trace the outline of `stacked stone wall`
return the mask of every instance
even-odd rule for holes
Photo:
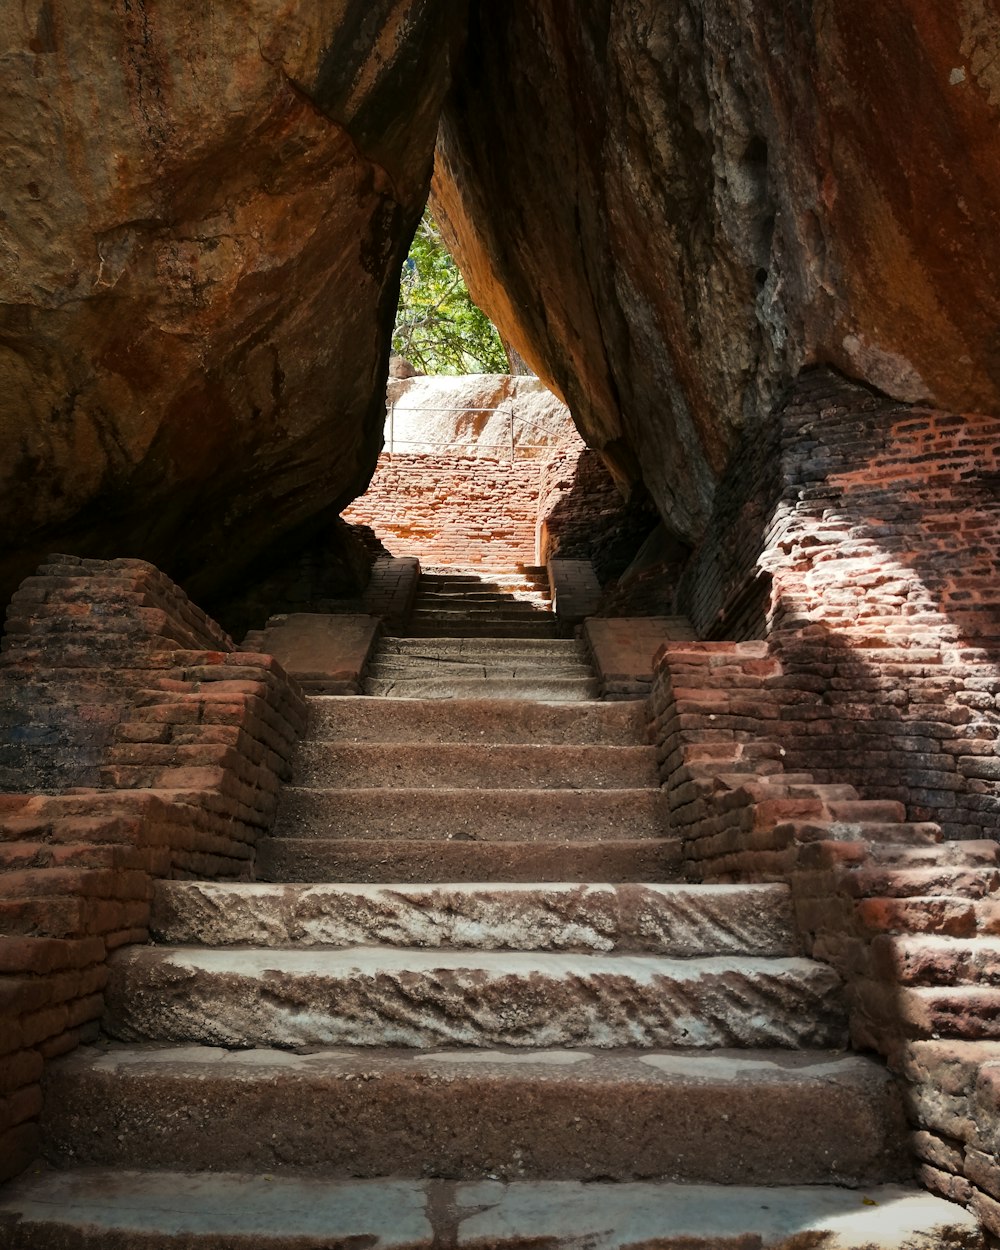
[[[94,1035],[102,1013],[108,953],[128,942],[147,940],[153,880],[160,877],[251,877],[256,840],[272,824],[280,781],[287,778],[294,742],[304,726],[305,704],[300,692],[270,656],[234,652],[228,638],[158,571],[140,561],[84,561],[58,556],[24,584],[11,607],[0,668],[6,792],[0,793],[0,1177],[12,1175],[28,1164],[37,1152],[42,1073],[46,1062]]]
[[[342,514],[350,523],[370,526],[394,557],[415,556],[426,566],[443,565],[502,568],[535,563],[540,461],[535,459],[502,460],[458,455],[403,454],[383,452],[368,490]]]

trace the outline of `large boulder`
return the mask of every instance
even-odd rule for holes
[[[4,190],[0,226],[0,504],[0,590],[8,590],[50,549],[147,557],[199,594],[210,593],[284,532],[332,517],[368,480],[380,446],[385,378],[400,266],[424,203],[451,45],[463,32],[454,12],[429,0],[122,0],[94,5],[69,0],[24,0],[0,13],[0,115]]]
[[[563,0],[541,0],[529,5],[482,3],[475,7],[465,57],[446,107],[439,139],[432,205],[477,300],[552,386],[564,394],[584,435],[624,480],[643,479],[676,534],[695,538],[704,527],[715,483],[741,428],[771,407],[777,392],[806,365],[825,362],[901,400],[921,400],[952,410],[1000,408],[1000,67],[1000,16],[992,0],[934,4],[918,0],[765,3],[755,0],[577,0],[569,21]]]
[[[548,454],[555,446],[580,444],[566,405],[535,377],[501,374],[471,374],[467,375],[433,375],[389,379],[386,395],[388,413],[385,434],[385,450],[411,454],[444,454],[449,451],[466,455],[505,456],[514,444],[520,457]]]

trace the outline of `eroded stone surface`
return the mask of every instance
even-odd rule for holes
[[[295,783],[302,786],[366,788],[376,786],[430,789],[570,789],[609,790],[657,786],[655,750],[650,746],[439,744],[356,744],[334,743],[303,743],[296,760]]]
[[[711,954],[787,955],[796,953],[787,888],[780,886],[729,886],[553,884],[329,885],[251,884],[174,881],[157,883],[152,924],[157,940],[174,944],[221,946],[384,945],[527,950],[532,949],[633,950],[687,957]]]
[[[570,706],[523,701],[459,699],[435,703],[432,716],[417,700],[371,700],[365,697],[317,698],[309,699],[311,740],[448,742],[603,743],[614,745],[646,742],[647,709],[644,700],[614,704],[590,702]],[[407,653],[419,652],[422,640],[385,640],[386,651],[405,644]],[[449,646],[463,653],[471,646],[478,655],[482,640],[448,639]],[[518,648],[528,645],[535,651],[552,647],[565,648],[566,643],[517,641]],[[493,639],[488,645],[499,653],[509,644]],[[435,649],[440,651],[443,640],[436,640]]]
[[[868,1060],[824,1052],[755,1051],[739,1052],[438,1051],[322,1051],[304,1056],[273,1050],[229,1051],[212,1047],[114,1046],[82,1051],[54,1068],[49,1078],[47,1130],[51,1158],[76,1164],[156,1168],[167,1158],[178,1168],[215,1171],[304,1169],[312,1174],[586,1179],[596,1177],[623,1180],[659,1176],[720,1183],[870,1183],[909,1177],[901,1103],[886,1070]]]
[[[806,1187],[768,1188],[628,1184],[615,1186],[571,1182],[473,1183],[374,1181],[332,1182],[277,1177],[263,1186],[258,1176],[229,1173],[216,1176],[93,1170],[49,1174],[21,1182],[4,1197],[0,1210],[13,1250],[46,1250],[58,1236],[85,1250],[276,1250],[294,1237],[297,1250],[347,1250],[361,1239],[380,1250],[438,1246],[445,1237],[460,1247],[513,1247],[540,1240],[568,1249],[583,1244],[602,1250],[653,1245],[669,1250],[735,1250],[750,1243],[764,1250],[795,1250],[807,1241],[833,1250],[979,1250],[982,1242],[974,1217],[960,1207],[904,1187],[878,1186],[865,1190]]]
[[[278,838],[376,838],[396,835],[416,840],[450,838],[475,841],[505,841],[596,840],[602,838],[659,838],[667,832],[666,798],[654,789],[521,790],[441,788],[430,791],[406,787],[379,789],[310,789],[288,786],[283,791],[276,830]]]
[[[830,968],[806,960],[721,957],[681,960],[634,955],[567,955],[547,953],[425,951],[369,947],[341,951],[173,949],[131,948],[112,957],[104,1028],[120,1039],[194,1040],[227,1045],[359,1045],[363,1046],[504,1045],[519,1047],[584,1046],[837,1046],[847,1040],[838,977]]]

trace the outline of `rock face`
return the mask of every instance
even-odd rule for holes
[[[1000,403],[998,245],[1000,234],[1000,17],[989,0],[934,6],[917,1],[766,4],[750,0],[622,0],[581,0],[570,23],[557,0],[527,6],[481,5],[473,16],[464,62],[446,107],[439,143],[432,205],[477,300],[568,402],[585,434],[623,478],[644,481],[673,530],[686,539],[701,533],[715,480],[741,427],[770,406],[777,392],[807,363],[827,363],[902,400],[924,399],[949,410],[994,410]]]
[[[385,448],[411,454],[439,454],[448,447],[465,455],[508,455],[512,439],[521,457],[563,444],[581,446],[566,405],[536,378],[510,375],[481,374],[458,376],[417,376],[389,379],[386,398],[393,417],[385,429]]]
[[[363,487],[375,463],[383,420],[382,395],[400,264],[424,201],[451,41],[462,33],[453,15],[427,0],[231,0],[207,7],[192,0],[118,0],[95,9],[58,0],[26,0],[0,16],[0,130],[5,161],[0,236],[0,482],[5,538],[0,557],[0,588],[8,590],[51,548],[149,557],[203,594],[284,532],[327,515]]]

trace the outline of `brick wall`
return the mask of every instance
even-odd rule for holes
[[[280,780],[288,777],[293,745],[305,722],[303,696],[270,656],[234,652],[228,638],[157,570],[140,561],[91,561],[56,556],[13,597],[0,665],[1,755],[5,788],[0,800],[0,1179],[30,1164],[38,1145],[37,1118],[44,1063],[95,1034],[101,1013],[107,953],[127,942],[146,940],[153,879],[166,876],[246,878],[252,874],[255,842],[272,824]]]
[[[1000,418],[901,406],[824,370],[803,377],[768,429],[749,442],[723,483],[710,536],[694,555],[680,587],[684,603],[702,632],[734,640],[668,644],[659,658],[651,705],[673,828],[683,840],[686,871],[695,880],[785,880],[791,887],[806,952],[835,965],[846,979],[853,1042],[882,1053],[903,1081],[918,1175],[930,1189],[968,1205],[1000,1239],[1000,1079],[1000,991],[996,987],[995,936],[1000,927],[1000,508],[996,487]],[[756,633],[767,641],[740,642]]]
[[[723,482],[709,536],[693,557],[681,583],[679,600],[701,637],[745,638],[768,636],[799,696],[782,711],[781,741],[791,767],[808,769],[822,782],[848,781],[866,797],[900,800],[913,819],[939,820],[948,836],[975,837],[1000,826],[1000,504],[997,488],[1000,417],[949,414],[897,404],[822,369],[804,376],[769,428],[752,439]]]
[[[910,1120],[917,1175],[928,1188],[970,1207],[993,1236],[1000,1239],[1000,994],[996,984],[995,935],[1000,929],[1000,848],[994,840],[944,842],[938,824],[908,821],[902,803],[863,799],[851,785],[823,783],[806,771],[791,770],[782,740],[783,715],[800,698],[801,679],[788,675],[766,643],[667,643],[658,655],[651,704],[652,730],[674,831],[682,840],[684,869],[693,881],[786,881],[791,886],[798,928],[806,953],[833,964],[845,979],[852,1037],[857,1048],[879,1051],[900,1077]]]
[[[503,568],[535,563],[540,461],[528,459],[510,461],[454,455],[395,454],[382,453],[369,489],[342,514],[348,522],[370,526],[394,557],[415,556],[426,566],[445,565]]]

